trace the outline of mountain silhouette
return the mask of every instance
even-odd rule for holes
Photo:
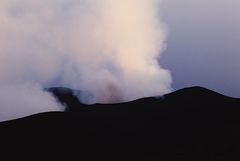
[[[102,144],[154,144],[159,146],[162,150],[153,155],[158,159],[167,160],[170,158],[188,160],[232,160],[238,156],[240,148],[240,99],[228,97],[207,89],[200,87],[192,87],[173,92],[161,97],[154,97],[144,98],[129,102],[116,104],[102,104],[86,105],[81,103],[75,95],[76,91],[65,88],[51,88],[47,90],[53,93],[59,101],[67,106],[66,112],[49,112],[38,114],[23,118],[0,123],[0,143],[44,143],[49,144],[53,143],[62,144],[93,144],[97,143]]]

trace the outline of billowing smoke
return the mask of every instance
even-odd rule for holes
[[[159,13],[159,0],[43,0],[0,0],[0,120],[6,119],[43,111],[60,110],[64,108],[56,102],[52,95],[44,91],[43,88],[54,86],[63,86],[84,91],[83,95],[79,96],[82,102],[89,103],[112,103],[131,100],[143,97],[161,95],[170,91],[171,77],[168,71],[161,68],[158,62],[161,51],[165,49],[166,31],[160,20]]]

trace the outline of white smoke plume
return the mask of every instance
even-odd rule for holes
[[[131,100],[143,97],[161,95],[171,91],[171,77],[169,71],[161,68],[158,61],[161,52],[165,49],[166,31],[159,16],[159,0],[43,0],[0,0],[0,120],[26,115],[33,113],[44,111],[60,110],[62,108],[49,93],[45,92],[41,89],[52,86],[62,86],[85,91],[92,97],[84,96],[79,96],[80,100],[86,103],[112,103]]]

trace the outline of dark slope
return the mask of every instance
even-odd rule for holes
[[[62,90],[58,88],[50,89],[61,102],[69,105],[67,112],[59,112],[45,113],[7,122],[0,123],[0,143],[77,143],[81,144],[102,143],[117,143],[124,144],[135,143],[139,144],[143,143],[158,144],[158,147],[162,148],[161,152],[158,157],[168,159],[170,156],[174,158],[182,157],[188,160],[219,160],[223,159],[231,160],[239,155],[240,150],[240,100],[224,96],[215,92],[199,87],[193,87],[180,90],[158,98],[145,98],[126,103],[107,105],[96,104],[90,106],[81,104],[74,95],[74,92],[69,89]]]
[[[70,107],[65,110],[67,111],[71,108],[72,109],[70,110],[74,110],[76,108],[78,109],[79,107],[84,106],[79,100],[76,96],[76,95],[80,95],[82,91],[72,90],[68,88],[59,87],[55,87],[53,88],[49,88],[45,90],[48,91],[52,93],[57,98],[59,102],[66,106]]]

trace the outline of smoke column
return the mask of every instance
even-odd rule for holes
[[[132,100],[143,97],[161,95],[171,91],[171,77],[169,72],[161,67],[158,62],[161,53],[165,48],[166,32],[158,14],[159,8],[159,0],[50,0],[0,0],[0,90],[0,120],[4,120],[44,111],[50,111],[63,110],[62,106],[58,104],[51,94],[47,93],[43,89],[47,87],[56,86],[63,86],[84,91],[82,95],[78,96],[81,101],[88,104],[95,103],[113,103]]]

